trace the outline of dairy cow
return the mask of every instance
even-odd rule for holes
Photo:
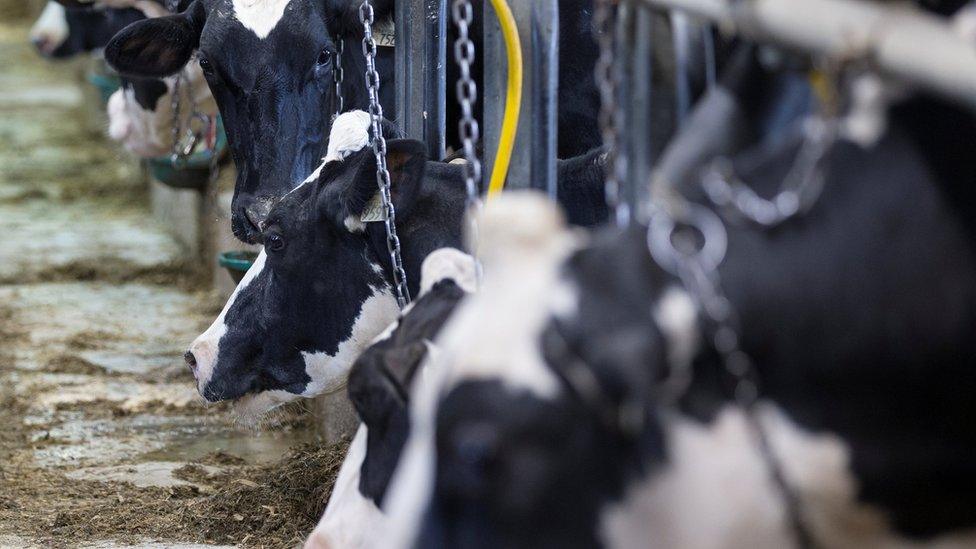
[[[863,124],[864,113],[840,121],[840,137],[827,152],[822,195],[809,209],[769,230],[743,221],[727,223],[728,249],[718,277],[738,319],[740,348],[754,361],[759,391],[755,414],[796,505],[801,527],[790,524],[784,492],[771,477],[770,461],[758,447],[751,420],[735,402],[736,381],[721,363],[709,323],[681,281],[660,267],[648,250],[648,229],[639,226],[582,241],[552,223],[538,222],[539,246],[482,243],[509,251],[518,275],[485,263],[485,279],[478,294],[462,304],[438,339],[439,353],[429,367],[441,374],[413,399],[410,437],[387,496],[390,526],[375,538],[375,547],[848,547],[971,546],[976,540],[976,468],[967,457],[973,453],[976,379],[976,258],[974,224],[976,160],[964,152],[976,136],[974,114],[930,97],[912,95],[880,108],[880,125]],[[804,134],[791,131],[771,145],[740,152],[710,136],[693,136],[703,150],[683,150],[681,157],[699,159],[674,172],[688,197],[703,198],[698,169],[717,155],[731,155],[733,173],[759,193],[770,197],[794,164]],[[546,220],[545,207],[522,218]],[[727,99],[750,97],[746,86]],[[671,153],[663,164],[676,166]]]
[[[42,12],[30,30],[29,37],[32,43],[41,54],[53,58],[65,58],[103,48],[116,33],[128,25],[146,17],[143,11],[132,7],[97,9],[67,9],[60,3],[51,0],[47,2]],[[150,5],[154,2],[144,2]]]
[[[185,356],[196,374],[201,395],[212,401],[243,398],[257,410],[301,396],[313,396],[340,387],[354,358],[397,316],[383,223],[363,222],[363,216],[376,193],[375,159],[369,147],[369,115],[357,110],[336,118],[324,164],[302,185],[285,196],[274,206],[263,233],[265,249],[212,326],[194,342]],[[423,143],[395,138],[395,128],[387,124],[392,191],[407,276],[413,296],[418,293],[421,264],[431,251],[446,247],[463,249],[461,238],[466,197],[461,166],[427,161]],[[559,163],[560,199],[581,222],[597,223],[608,218],[602,195],[603,155],[598,151]]]
[[[473,257],[453,249],[441,249],[429,255],[422,268],[420,297],[405,309],[399,320],[388,328],[355,362],[349,373],[348,391],[361,423],[344,461],[323,517],[306,543],[306,549],[318,549],[330,547],[362,547],[368,535],[381,526],[384,518],[380,510],[389,481],[409,431],[407,409],[414,384],[419,382],[423,362],[429,354],[436,352],[432,341],[463,298],[476,289],[476,267]]]
[[[174,148],[173,129],[174,120],[173,95],[176,91],[176,75],[160,79],[152,78],[123,78],[120,89],[115,91],[109,99],[107,106],[109,123],[108,134],[110,138],[122,144],[125,150],[138,157],[149,158],[170,155]],[[214,122],[218,113],[217,106],[199,67],[189,63],[181,75],[179,86],[180,99],[179,124],[184,130],[192,127],[197,130],[200,122],[192,119],[195,113],[205,114]]]
[[[260,241],[263,223],[272,203],[306,178],[323,156],[335,106],[333,68],[338,41],[344,44],[342,92],[346,109],[364,109],[369,105],[364,82],[365,62],[361,46],[362,33],[357,0],[196,0],[181,14],[134,25],[118,35],[106,49],[106,59],[123,74],[151,77],[168,76],[187,63],[195,51],[222,113],[238,172],[232,209],[232,226],[235,236],[250,243]],[[564,55],[560,63],[560,156],[568,159],[600,144],[595,117],[599,105],[591,71],[597,53],[591,37],[589,1],[571,0],[561,6],[561,44],[574,55]],[[377,63],[382,84],[380,100],[388,114],[393,112],[393,48],[380,47]],[[389,0],[374,2],[379,35],[388,35],[394,4]],[[448,103],[448,128],[454,128],[458,110],[455,100]],[[456,80],[456,65],[449,63],[448,81]],[[480,37],[480,5],[474,10],[478,15],[474,36]],[[482,74],[479,63],[473,69],[474,74]]]

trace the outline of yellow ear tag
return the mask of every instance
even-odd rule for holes
[[[378,191],[370,200],[367,204],[361,216],[361,222],[365,223],[374,222],[384,222],[384,217],[381,197]]]

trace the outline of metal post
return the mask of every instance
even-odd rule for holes
[[[523,71],[523,96],[518,134],[508,176],[507,189],[532,188],[547,191],[554,198],[556,193],[557,109],[559,38],[558,0],[511,0],[510,4],[522,39]],[[490,173],[494,160],[494,148],[498,141],[504,104],[507,70],[503,42],[495,14],[488,2],[485,2],[485,30],[484,49],[485,67],[484,108],[486,156],[485,173]]]
[[[396,46],[395,50],[396,106],[396,116],[400,126],[407,136],[424,141],[428,146],[429,158],[439,160],[445,156],[446,92],[446,45],[447,0],[401,0],[396,2],[395,17]]]
[[[651,142],[652,117],[651,113],[652,91],[652,69],[653,11],[638,0],[631,0],[619,6],[618,48],[621,70],[622,96],[619,104],[625,110],[622,118],[625,122],[624,138],[626,147],[627,175],[622,185],[621,197],[629,206],[632,220],[647,221],[641,217],[640,205],[646,202],[650,189],[650,176],[654,151]]]

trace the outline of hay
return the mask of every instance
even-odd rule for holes
[[[314,527],[323,512],[347,447],[348,440],[330,447],[304,445],[292,448],[278,463],[259,466],[229,465],[226,472],[210,476],[200,465],[191,464],[176,470],[177,477],[206,485],[206,491],[194,486],[138,489],[127,483],[111,483],[68,479],[56,472],[36,469],[14,471],[0,468],[0,524],[18,524],[23,531],[9,532],[35,539],[44,546],[63,547],[87,541],[111,539],[124,543],[150,541],[233,544],[248,547],[289,548],[302,541]],[[204,461],[240,461],[223,454]]]

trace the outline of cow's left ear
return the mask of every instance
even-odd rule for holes
[[[376,163],[371,149],[367,148],[352,155],[341,161],[331,162],[324,167],[320,176],[319,209],[336,224],[356,233],[365,230],[365,224],[382,221],[382,210],[377,182]],[[426,145],[420,141],[409,139],[389,139],[387,143],[387,167],[390,175],[391,195],[398,219],[402,220],[408,218],[419,195],[424,176],[426,159]]]

